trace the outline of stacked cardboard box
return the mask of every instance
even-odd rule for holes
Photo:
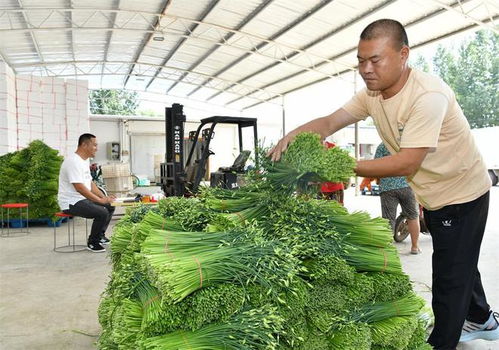
[[[0,62],[0,155],[7,153],[12,152],[17,150],[17,118],[16,95],[16,90],[15,75],[13,71],[9,66],[2,62]]]
[[[78,137],[83,133],[89,132],[88,97],[88,81],[24,75],[16,76],[10,67],[4,63],[0,61],[0,155],[26,147],[32,141],[38,139],[42,141],[52,148],[57,149],[62,156],[76,151]]]
[[[116,194],[120,195],[125,194],[133,190],[133,183],[129,163],[113,163],[101,166],[103,179],[106,186],[107,191],[111,194]]]

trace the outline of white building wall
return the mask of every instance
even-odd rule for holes
[[[121,151],[130,156],[122,156],[121,162],[130,162],[132,174],[141,175],[155,181],[155,168],[159,160],[164,163],[166,148],[165,121],[160,119],[156,121],[144,120],[129,120],[125,122],[112,117],[107,120],[101,120],[107,117],[90,117],[90,132],[97,136],[98,150],[93,161],[101,165],[114,162],[107,158],[106,147],[107,142],[121,142]],[[209,157],[209,168],[210,172],[216,171],[219,167],[231,165],[239,153],[237,126],[218,124],[215,128],[215,135],[210,144],[210,149],[216,154]],[[243,149],[253,150],[253,132],[249,130],[243,130]],[[186,121],[185,126],[184,137],[188,137],[189,131],[195,131],[200,124],[196,121]]]
[[[3,62],[0,62],[0,155],[15,151],[17,148],[17,119],[16,96],[16,82],[14,73],[10,67]]]

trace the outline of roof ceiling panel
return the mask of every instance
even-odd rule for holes
[[[91,82],[109,86],[157,90],[171,94],[190,96],[220,103],[230,103],[239,108],[263,101],[356,67],[356,47],[361,30],[371,21],[381,18],[395,18],[405,24],[412,45],[421,45],[453,34],[464,29],[488,27],[497,32],[498,6],[491,0],[368,0],[361,1],[337,0],[195,0],[20,0],[3,0],[0,10],[0,59],[7,61],[17,73],[91,77]]]

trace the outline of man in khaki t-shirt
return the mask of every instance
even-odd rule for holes
[[[274,161],[279,160],[282,153],[298,133],[306,131],[318,132],[324,138],[348,125],[372,115],[379,134],[392,156],[358,162],[355,170],[358,176],[374,177],[406,176],[418,200],[425,207],[425,220],[433,239],[433,297],[432,304],[435,317],[435,326],[428,340],[435,349],[456,349],[457,343],[477,339],[494,340],[499,338],[499,321],[487,303],[477,266],[480,248],[488,213],[490,180],[483,160],[473,140],[468,123],[451,89],[441,80],[428,74],[409,68],[407,64],[409,54],[408,39],[403,27],[397,20],[377,20],[367,26],[361,34],[358,49],[359,72],[367,86],[341,108],[328,116],[313,120],[292,131],[281,140],[269,153]]]

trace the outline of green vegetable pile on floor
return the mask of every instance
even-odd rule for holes
[[[58,155],[57,151],[49,147],[40,140],[35,140],[29,144],[27,148],[1,156],[0,159],[2,166],[0,169],[0,203],[29,203],[29,214],[30,218],[51,218],[59,209],[57,199],[59,170],[62,163],[62,157]],[[18,217],[18,213],[14,210],[11,214],[11,217]]]
[[[349,213],[339,203],[314,199],[303,179],[308,176],[337,181],[351,175],[354,164],[342,151],[326,152],[316,135],[305,134],[292,143],[284,158],[287,163],[267,164],[263,171],[249,175],[246,187],[234,191],[205,188],[197,198],[165,198],[156,207],[146,206],[131,209],[115,227],[111,240],[112,275],[102,298],[98,313],[102,331],[98,343],[99,349],[132,349],[199,350],[212,349],[353,350],[386,349],[409,350],[424,349],[429,316],[422,299],[414,294],[409,278],[404,274],[386,222],[361,212]],[[324,165],[328,162],[334,165],[330,168]]]

